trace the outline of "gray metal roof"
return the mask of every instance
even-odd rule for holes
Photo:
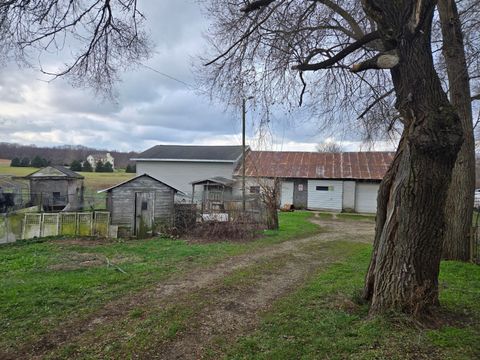
[[[83,176],[69,169],[62,166],[56,165],[50,165],[40,169],[24,177],[24,178],[28,179],[35,178],[60,178],[64,179],[67,178],[84,179]]]
[[[185,193],[182,191],[150,175],[146,174],[141,174],[132,178],[110,187],[102,190],[97,191],[97,193],[101,193],[110,191],[121,186],[136,180],[142,177],[147,177],[155,181],[163,184],[171,188],[177,192],[183,194]]]
[[[192,185],[195,185],[205,183],[214,183],[226,186],[230,186],[235,182],[233,181],[235,180],[226,178],[224,177],[217,176],[209,178],[191,182]]]
[[[139,154],[134,160],[178,161],[230,162],[234,162],[238,160],[242,154],[242,146],[212,146],[190,145],[157,145]]]

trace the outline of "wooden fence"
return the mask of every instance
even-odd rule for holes
[[[14,242],[20,239],[28,239],[52,236],[88,236],[109,237],[109,232],[110,212],[70,212],[68,213],[39,213],[3,214],[0,217],[0,244],[5,243]]]

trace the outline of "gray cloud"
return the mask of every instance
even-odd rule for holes
[[[192,0],[162,1],[149,0],[140,2],[147,19],[146,25],[152,39],[156,44],[155,55],[145,64],[181,81],[180,82],[143,67],[124,73],[118,87],[118,98],[116,102],[109,102],[95,96],[90,90],[74,88],[63,79],[48,83],[39,80],[41,76],[38,70],[19,68],[12,64],[0,69],[0,141],[11,141],[44,145],[74,144],[122,150],[142,150],[156,143],[223,143],[240,142],[240,114],[238,110],[224,112],[222,106],[214,105],[192,88],[181,83],[194,84],[190,59],[200,53],[205,44],[201,34],[209,25],[201,15],[198,3]],[[298,143],[304,149],[322,140],[316,121],[304,122],[298,121],[302,114],[289,118],[279,112],[273,119],[272,126],[273,132],[272,137],[281,144],[288,144],[293,148]],[[252,111],[248,113],[249,135],[254,136],[253,126],[258,125],[260,116]],[[49,65],[54,66],[62,61],[59,57],[48,56]]]

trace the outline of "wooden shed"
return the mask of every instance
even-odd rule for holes
[[[30,186],[30,195],[32,205],[39,205],[46,211],[77,211],[83,208],[84,177],[73,171],[62,166],[50,165],[22,178],[29,180]]]
[[[111,224],[119,226],[119,232],[123,232],[126,235],[135,235],[140,236],[152,231],[161,226],[168,226],[172,225],[174,214],[174,199],[175,193],[179,190],[147,174],[143,174],[104,190],[98,192],[106,192],[106,206],[111,215]]]

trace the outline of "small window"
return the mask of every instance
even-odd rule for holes
[[[250,194],[259,194],[260,192],[260,186],[251,186],[250,189]]]
[[[330,187],[328,186],[316,186],[316,190],[319,191],[329,191],[330,189]]]
[[[304,191],[304,185],[302,184],[298,184],[298,191],[300,192]]]
[[[142,210],[148,210],[148,202],[146,201],[142,201]]]

